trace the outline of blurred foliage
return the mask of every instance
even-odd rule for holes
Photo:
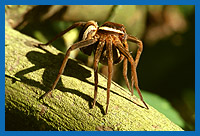
[[[158,95],[142,90],[141,90],[146,102],[151,105],[156,109],[162,113],[172,121],[176,124],[183,127],[185,122],[184,121],[174,107],[172,107],[170,103],[165,99],[161,97]],[[139,95],[137,94],[135,95],[139,97]]]
[[[97,21],[99,25],[103,24],[106,21],[110,21],[123,24],[126,28],[128,34],[136,36],[144,42],[144,49],[137,69],[139,81],[139,87],[146,91],[142,91],[145,101],[164,114],[171,120],[180,126],[185,130],[195,130],[195,10],[193,5],[147,5],[149,6],[141,5],[71,5],[67,6],[61,5],[33,6],[21,5],[7,5],[5,8],[5,16],[6,24],[26,34],[36,38],[42,42],[46,42],[75,22],[93,20]],[[78,35],[80,29],[74,29],[52,44],[56,47],[56,48],[64,52],[72,43],[77,41]],[[70,55],[91,67],[93,63],[93,57],[85,55],[77,50]],[[122,73],[122,64],[114,66],[113,80],[120,84],[126,88]],[[134,55],[137,47],[134,44],[130,43],[129,51]],[[100,64],[100,72],[107,75],[107,67]],[[130,76],[130,70],[128,74]]]

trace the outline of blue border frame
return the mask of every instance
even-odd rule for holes
[[[49,132],[47,131],[5,131],[5,97],[4,93],[5,87],[5,75],[4,77],[5,71],[5,49],[3,45],[5,44],[5,39],[1,37],[0,44],[3,46],[0,46],[0,74],[1,76],[0,81],[0,85],[2,89],[0,95],[0,135],[9,136],[17,135],[21,136],[34,135],[46,135],[50,136],[59,135],[75,135],[73,136],[80,135],[84,136],[93,135],[105,135],[103,136],[110,135],[134,135],[139,136],[150,135],[155,136],[159,135],[166,136],[195,136],[193,135],[200,136],[200,99],[200,70],[199,72],[200,66],[200,60],[199,62],[200,54],[200,38],[196,37],[200,35],[200,15],[199,17],[200,11],[200,4],[199,0],[133,0],[135,1],[127,0],[90,0],[75,0],[77,1],[71,0],[72,1],[64,0],[40,0],[36,1],[24,0],[0,0],[0,17],[5,19],[5,5],[68,5],[123,5],[195,5],[195,114],[197,115],[195,118],[195,131],[189,131],[179,132],[175,131],[159,132],[140,132],[136,131],[132,132],[125,131],[127,132],[95,132],[91,131],[83,132],[76,132],[72,131],[68,132],[64,131],[60,132],[54,131]],[[1,26],[0,33],[1,36],[5,35],[5,21],[0,21],[0,28]]]
[[[110,1],[104,0],[78,0],[72,1],[62,0],[37,0],[33,1],[25,0],[1,0],[1,4],[2,3],[5,5],[68,5],[66,4],[71,5],[195,5],[199,3],[198,0],[108,0]]]

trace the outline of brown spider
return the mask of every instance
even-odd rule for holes
[[[137,77],[136,68],[138,64],[141,53],[142,53],[143,47],[142,41],[133,36],[128,35],[126,32],[125,27],[121,24],[114,23],[110,22],[105,22],[100,28],[95,21],[89,21],[87,22],[79,22],[75,23],[71,26],[59,34],[54,38],[45,44],[38,44],[41,45],[48,45],[72,29],[80,26],[82,29],[79,35],[79,41],[71,46],[67,51],[57,77],[55,81],[50,90],[43,95],[43,97],[50,93],[56,86],[59,80],[61,75],[63,72],[69,57],[71,51],[78,48],[84,53],[90,56],[93,51],[94,53],[94,83],[95,81],[94,95],[93,108],[95,105],[97,96],[98,74],[98,63],[100,62],[105,65],[108,65],[108,70],[107,93],[107,99],[106,114],[107,114],[109,102],[110,94],[110,89],[112,77],[113,64],[120,63],[124,59],[123,66],[123,74],[126,84],[132,95],[133,95],[133,88],[134,84],[139,95],[141,100],[144,104],[147,109],[149,108],[144,101],[138,85],[138,81]],[[136,53],[135,62],[132,56],[129,52],[127,41],[135,42],[138,46],[137,55]],[[131,67],[131,89],[129,83],[127,76],[127,64],[129,60]]]

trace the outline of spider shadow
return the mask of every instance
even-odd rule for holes
[[[133,103],[138,106],[142,108],[146,108],[145,107],[139,104],[134,101],[133,101],[130,99],[121,95],[118,93],[111,90],[109,91],[112,92],[112,93],[121,97],[127,100],[127,101],[131,101],[129,102]]]
[[[49,90],[57,76],[59,70],[61,65],[64,58],[64,54],[60,53],[56,55],[43,48],[39,48],[46,52],[44,53],[43,53],[35,51],[31,51],[26,54],[27,59],[31,62],[34,66],[22,70],[16,73],[15,76],[16,77],[20,79],[20,82],[22,82],[28,85],[33,86],[45,91],[45,92],[49,91]],[[91,77],[91,71],[88,70],[82,66],[76,61],[69,59],[65,69],[62,75],[73,77],[89,84],[94,86],[94,83],[90,82],[85,78]],[[90,96],[81,92],[80,91],[64,87],[61,79],[58,83],[56,87],[56,88],[63,92],[68,92],[76,95],[79,96],[89,102],[88,103],[89,108],[92,108],[92,104],[93,100]],[[29,79],[23,75],[42,69],[45,69],[44,70],[42,77],[42,83],[39,82],[32,79]],[[102,105],[100,103],[96,102],[96,106],[100,108],[102,114],[105,115],[105,112]],[[14,83],[17,81],[16,78],[13,78],[8,76],[6,77],[12,78],[12,82]],[[105,89],[107,88],[98,85],[98,87]],[[57,69],[57,71],[54,70]]]
[[[45,53],[43,53],[35,51],[31,51],[26,54],[27,59],[31,62],[34,66],[28,68],[20,71],[15,74],[15,77],[19,78],[21,82],[25,83],[25,84],[39,88],[43,91],[48,92],[53,83],[57,76],[59,70],[61,65],[64,58],[64,54],[60,53],[56,55],[43,48],[40,47],[41,50],[45,51]],[[65,69],[62,75],[67,76],[73,77],[89,84],[94,86],[94,83],[91,82],[86,79],[91,76],[91,71],[88,70],[82,66],[76,61],[69,59]],[[79,96],[85,100],[88,101],[88,105],[91,110],[92,107],[92,103],[94,99],[88,95],[77,90],[72,89],[64,87],[61,79],[59,81],[56,87],[59,90],[63,92],[67,92]],[[44,70],[42,77],[42,83],[39,82],[32,79],[29,79],[23,75],[42,69],[45,69]],[[112,93],[117,95],[143,108],[145,108],[144,107],[129,99],[123,96],[118,93],[111,90],[110,90]],[[105,115],[105,112],[102,105],[100,103],[96,102],[96,106],[100,109],[102,114]],[[104,90],[108,90],[105,87],[98,85],[98,87],[103,89]],[[6,76],[13,79],[13,83],[17,81],[16,78]],[[41,97],[41,95],[39,99],[38,97],[38,101]],[[55,71],[56,68],[58,71]],[[52,61],[47,61],[50,60]]]

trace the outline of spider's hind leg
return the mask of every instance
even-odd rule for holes
[[[50,44],[56,40],[64,35],[64,34],[73,29],[80,26],[83,26],[87,23],[85,22],[78,22],[76,23],[75,23],[71,26],[65,30],[61,32],[52,39],[46,43],[44,44],[38,44],[39,48],[41,46],[46,46]]]
[[[138,47],[137,52],[135,59],[135,61],[136,67],[137,67],[141,54],[143,50],[143,45],[142,41],[133,36],[128,35],[127,38],[127,40],[132,41],[130,42],[136,43]]]

